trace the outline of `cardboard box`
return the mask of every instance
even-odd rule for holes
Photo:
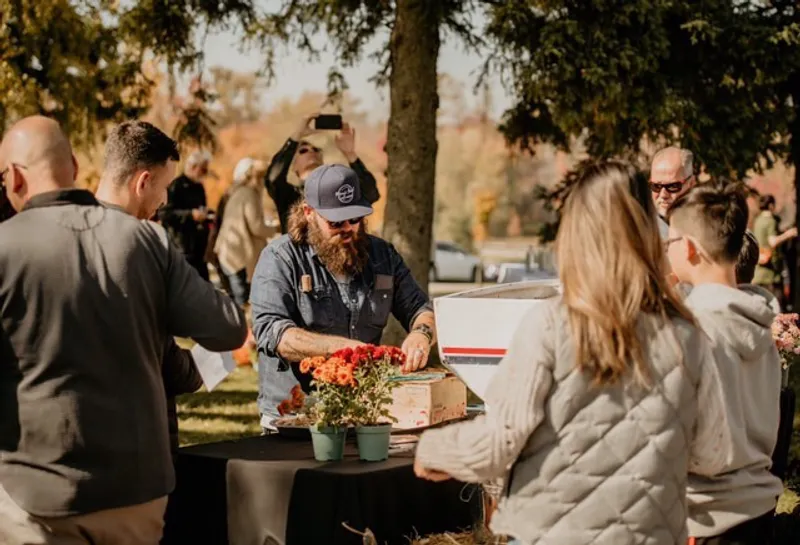
[[[409,381],[405,381],[393,391],[393,402],[390,408],[392,416],[398,420],[393,426],[394,429],[406,430],[427,427],[466,416],[467,392],[465,384],[455,376],[448,376],[434,375],[433,378],[425,377],[425,373],[420,373],[420,379]]]

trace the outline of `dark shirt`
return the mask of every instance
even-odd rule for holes
[[[167,203],[158,211],[159,218],[177,246],[190,261],[203,261],[208,242],[210,221],[197,223],[192,216],[192,210],[199,208],[206,207],[206,195],[203,185],[182,174],[169,186]]]
[[[167,400],[167,416],[170,446],[174,457],[179,447],[179,434],[176,398],[179,395],[196,392],[203,384],[201,376],[195,365],[190,351],[179,347],[171,336],[165,349],[162,364],[162,374]]]
[[[285,234],[269,245],[262,254],[256,267],[251,288],[251,305],[254,335],[257,341],[259,353],[259,408],[262,414],[276,414],[276,406],[289,395],[291,374],[308,392],[310,377],[300,374],[298,362],[287,362],[279,356],[277,349],[282,336],[287,329],[297,327],[314,332],[354,339],[373,344],[379,343],[390,314],[408,331],[419,314],[432,308],[429,299],[414,279],[400,255],[391,244],[379,238],[370,236],[368,264],[362,273],[349,281],[350,300],[346,301],[336,280],[319,259],[313,247],[305,244],[297,245]],[[302,292],[302,275],[311,276],[311,289],[309,293]]]
[[[290,138],[274,156],[265,175],[264,184],[269,195],[274,201],[280,221],[281,232],[286,234],[288,226],[288,217],[292,207],[303,199],[303,189],[289,183],[288,178],[289,171],[299,144]],[[380,197],[375,177],[369,172],[361,160],[357,160],[349,165],[358,175],[361,186],[362,195],[371,203],[376,202]]]
[[[191,337],[209,350],[224,351],[242,346],[248,333],[244,316],[235,303],[204,281],[175,248],[163,228],[151,222],[139,220],[119,210],[101,205],[89,191],[66,189],[32,197],[22,212],[0,224],[0,484],[23,510],[37,516],[60,517],[140,504],[168,495],[175,483],[169,443],[162,362],[169,336]]]

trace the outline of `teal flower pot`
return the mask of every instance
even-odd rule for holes
[[[358,450],[360,459],[366,461],[379,461],[388,459],[391,434],[391,424],[382,424],[370,426],[360,426],[356,428]]]
[[[348,429],[344,427],[340,428],[328,427],[319,428],[311,425],[310,429],[315,459],[319,461],[339,461],[343,459],[346,434]]]

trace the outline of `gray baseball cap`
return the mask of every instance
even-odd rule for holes
[[[308,205],[321,215],[325,219],[331,222],[339,222],[371,215],[373,208],[367,199],[362,196],[359,179],[356,173],[350,168],[343,165],[330,164],[321,166],[312,171],[305,182],[305,199]]]

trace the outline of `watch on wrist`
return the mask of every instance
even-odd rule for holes
[[[429,344],[433,344],[433,329],[426,324],[421,324],[413,328],[412,332],[417,332],[425,335],[428,339]]]

